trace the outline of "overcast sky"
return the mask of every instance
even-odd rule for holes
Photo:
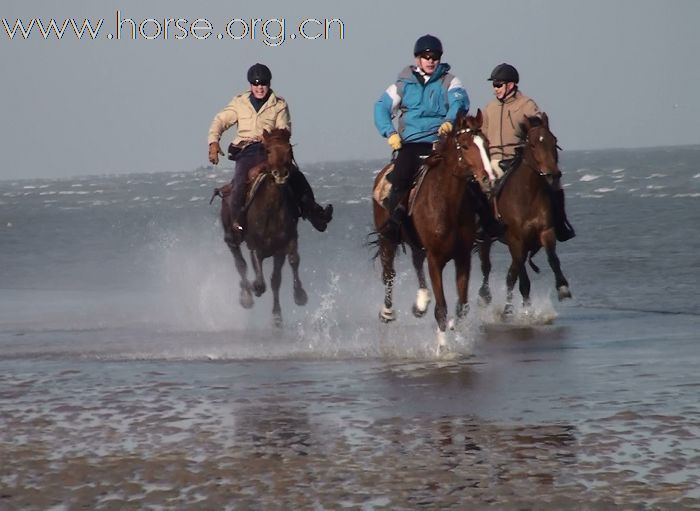
[[[208,163],[206,137],[211,118],[236,94],[247,88],[245,72],[252,63],[263,62],[272,68],[274,90],[290,102],[296,155],[300,163],[389,157],[390,150],[373,126],[373,104],[402,68],[413,61],[412,48],[416,38],[429,32],[443,39],[445,58],[470,94],[472,114],[492,97],[487,77],[494,66],[505,60],[520,69],[522,91],[534,98],[550,117],[553,130],[566,150],[692,144],[700,143],[700,34],[700,0],[561,0],[433,2],[408,0],[388,2],[357,0],[351,2],[267,0],[260,2],[154,0],[142,1],[49,0],[2,2],[0,15],[11,31],[19,17],[26,27],[33,17],[46,23],[74,18],[80,27],[86,17],[95,25],[104,17],[97,39],[77,40],[69,24],[61,41],[52,35],[45,41],[36,25],[26,41],[17,31],[12,41],[0,19],[0,57],[3,67],[0,101],[0,179],[134,172],[187,171]],[[138,24],[148,19],[187,19],[179,25],[188,28],[199,17],[213,24],[212,36],[202,41],[189,32],[187,37],[170,22],[168,38],[130,40],[130,25],[122,25],[121,39],[115,39],[117,12]],[[230,36],[217,37],[233,19],[285,19],[287,38],[274,47],[256,25],[255,37],[243,36],[243,23],[233,23]],[[341,19],[345,35],[341,41],[337,22],[326,39],[307,40],[297,34],[299,23],[305,19]],[[159,29],[153,20],[143,24],[145,36],[154,37]],[[308,37],[320,33],[314,21],[304,25]],[[280,22],[270,22],[267,34],[278,35]],[[221,146],[227,145],[233,134],[230,129]],[[196,35],[202,38],[208,30],[200,28]]]

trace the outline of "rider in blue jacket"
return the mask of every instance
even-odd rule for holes
[[[426,157],[432,152],[432,145],[440,135],[450,133],[458,113],[469,109],[469,97],[460,80],[450,73],[450,65],[441,61],[443,50],[441,40],[430,34],[419,37],[414,46],[415,65],[411,65],[402,70],[394,84],[390,85],[374,105],[374,121],[377,129],[396,153],[393,170],[387,178],[392,185],[388,201],[390,220],[380,234],[389,239],[400,240],[400,227],[406,216],[406,211],[401,202],[411,185],[421,165],[421,159]],[[398,116],[398,128],[393,125],[393,118]]]

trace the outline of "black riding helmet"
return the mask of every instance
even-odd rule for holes
[[[247,78],[249,83],[255,85],[269,85],[272,77],[270,69],[264,64],[257,63],[250,67],[247,73]]]
[[[431,52],[441,56],[443,53],[443,48],[440,40],[436,37],[429,34],[427,34],[418,38],[414,46],[414,56],[417,56],[423,53]]]
[[[517,84],[519,81],[519,74],[515,67],[507,63],[503,63],[496,66],[493,70],[487,81],[506,82],[512,82]]]

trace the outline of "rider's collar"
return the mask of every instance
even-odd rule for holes
[[[517,85],[502,99],[498,99],[499,102],[503,103],[507,103],[513,101],[516,97],[518,92],[518,88]]]

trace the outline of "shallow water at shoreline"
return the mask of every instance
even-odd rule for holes
[[[696,398],[700,382],[693,374],[694,335],[677,333],[663,340],[659,338],[672,322],[658,318],[625,335],[600,337],[620,321],[630,325],[630,313],[570,309],[552,325],[482,325],[470,353],[440,359],[408,357],[393,347],[380,356],[356,353],[345,358],[292,356],[213,360],[97,358],[89,354],[53,353],[38,361],[23,354],[0,360],[1,459],[6,460],[0,472],[0,509],[75,509],[85,505],[94,509],[247,509],[336,509],[458,509],[466,507],[502,509],[612,509],[620,506],[638,509],[692,509],[700,505],[700,406]],[[697,317],[673,317],[676,332],[697,328]],[[410,329],[398,328],[393,333],[411,343]]]

